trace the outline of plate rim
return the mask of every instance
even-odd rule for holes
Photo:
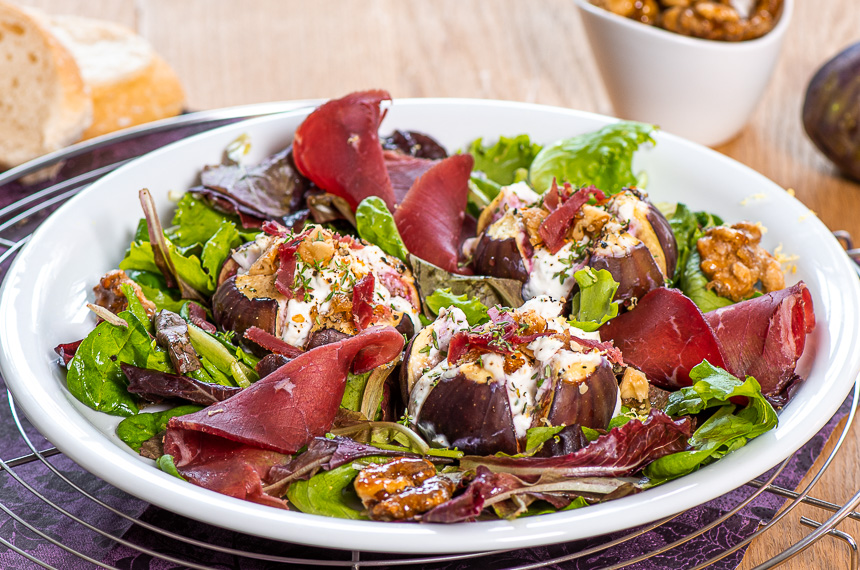
[[[524,547],[574,540],[583,536],[569,536],[551,528],[574,522],[586,526],[590,520],[624,509],[630,502],[629,497],[577,511],[558,513],[528,519],[466,523],[469,528],[480,528],[482,533],[496,534],[496,540],[477,546],[462,538],[464,525],[398,525],[369,521],[349,521],[295,512],[288,512],[289,526],[296,526],[310,532],[323,531],[349,535],[340,544],[308,535],[283,537],[259,530],[265,521],[275,525],[283,525],[282,511],[225,496],[185,483],[154,469],[120,449],[114,449],[133,461],[135,476],[141,481],[161,487],[170,497],[143,496],[129,483],[116,477],[112,471],[106,476],[90,468],[92,460],[54,429],[58,427],[37,411],[49,411],[21,386],[10,343],[0,343],[0,368],[15,401],[41,433],[51,433],[54,437],[49,439],[64,453],[85,469],[115,486],[148,502],[200,521],[237,530],[213,520],[212,514],[204,517],[185,506],[178,507],[171,497],[192,496],[207,503],[217,502],[225,513],[253,517],[258,523],[258,530],[242,528],[239,532],[316,546],[340,549],[402,553],[448,553]],[[13,320],[9,318],[12,283],[22,261],[47,231],[49,220],[57,218],[72,204],[83,200],[97,188],[107,185],[143,161],[155,160],[181,146],[191,146],[198,141],[249,126],[307,115],[308,109],[300,109],[242,121],[203,132],[170,144],[133,160],[102,178],[68,201],[40,225],[9,268],[0,291],[0,331],[8,340]],[[453,98],[397,99],[396,107],[450,105],[457,106],[472,105],[542,111],[610,123],[619,119],[599,114],[539,104],[494,100]],[[724,155],[663,131],[658,136],[686,145],[719,161],[723,167],[739,168],[772,189],[780,187],[763,175]],[[790,457],[826,423],[842,403],[860,369],[860,353],[850,363],[854,374],[841,397],[828,399],[833,409],[821,421],[807,425],[800,442],[783,456]],[[703,470],[649,491],[651,500],[637,502],[643,511],[657,503],[662,496],[683,491]],[[611,531],[619,531],[661,518],[661,516],[634,517]],[[118,447],[69,404],[69,407],[87,427],[112,448]],[[684,507],[680,510],[692,508],[738,487],[737,485]],[[392,539],[420,541],[421,548],[404,546]],[[855,303],[860,296],[860,286],[855,278],[851,288]],[[374,536],[384,548],[368,547],[368,540]],[[755,442],[733,454],[749,455]],[[843,269],[850,272],[850,260],[844,255]],[[790,205],[791,200],[805,209],[796,199],[786,196]],[[821,228],[829,234],[829,230],[817,218]]]

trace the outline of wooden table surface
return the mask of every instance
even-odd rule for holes
[[[187,108],[198,110],[277,100],[336,97],[355,90],[378,87],[389,89],[394,98],[427,96],[487,98],[541,103],[609,114],[613,112],[599,77],[572,0],[315,0],[19,0],[23,4],[58,13],[69,13],[117,21],[137,30],[175,67],[187,90]],[[790,189],[832,229],[845,229],[860,238],[860,185],[841,178],[805,136],[799,117],[807,82],[819,65],[860,38],[860,3],[855,0],[797,1],[779,64],[762,101],[741,136],[717,149]],[[842,451],[812,494],[841,504],[860,487],[860,423],[855,423]],[[751,568],[778,553],[810,531],[799,523],[800,514],[821,521],[830,514],[804,504],[750,547],[741,568]],[[784,566],[788,568],[840,568],[848,566],[848,546],[835,538],[827,537]],[[848,520],[840,528],[860,539],[860,524]]]

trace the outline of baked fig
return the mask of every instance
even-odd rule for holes
[[[484,455],[499,452],[511,454],[525,451],[529,429],[536,426],[577,424],[596,429],[606,429],[618,405],[618,384],[605,349],[594,334],[574,329],[561,317],[562,303],[543,296],[530,300],[516,310],[498,309],[491,311],[491,322],[471,328],[459,308],[442,309],[436,321],[421,331],[410,344],[401,371],[401,387],[409,394],[407,411],[415,426],[429,439],[446,446],[454,446],[468,453]]]
[[[860,131],[857,127],[857,118],[860,114],[860,43],[855,43],[824,64],[815,74],[808,85],[803,106],[802,115],[804,128],[807,134],[820,151],[847,176],[860,182]]]
[[[373,325],[394,325],[405,334],[411,334],[421,326],[418,320],[419,299],[410,270],[398,259],[388,256],[378,247],[315,225],[310,225],[298,234],[273,224],[266,229],[270,234],[238,249],[231,256],[236,265],[236,274],[222,282],[213,298],[215,320],[222,328],[243,335],[248,328],[256,326],[286,343],[301,350],[350,336]]]
[[[542,198],[531,192],[535,200],[528,202],[530,189],[522,182],[502,189],[497,197],[481,214],[478,227],[481,233],[471,246],[472,268],[476,273],[523,281],[523,298],[527,300],[544,294],[558,300],[570,299],[576,286],[574,272],[586,266],[608,269],[621,284],[619,294],[623,300],[637,297],[662,284],[673,275],[677,262],[677,247],[671,227],[663,215],[637,189],[626,189],[609,198],[593,187],[577,190],[567,184],[562,188],[555,186]]]
[[[645,245],[628,234],[623,234],[619,236],[608,236],[592,254],[588,265],[596,270],[604,269],[611,272],[613,279],[620,284],[613,298],[617,301],[626,302],[632,299],[639,299],[653,289],[662,286],[664,282],[664,277],[651,254]]]

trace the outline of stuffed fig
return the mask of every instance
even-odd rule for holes
[[[300,350],[352,335],[373,325],[392,325],[410,334],[420,328],[418,296],[410,270],[399,260],[387,255],[378,247],[348,236],[341,236],[320,226],[310,225],[298,234],[273,224],[264,227],[269,233],[233,252],[232,261],[235,265],[235,274],[220,284],[213,298],[213,314],[218,325],[260,343],[260,331],[248,332],[253,326]]]
[[[501,452],[512,454],[524,451],[528,429],[536,426],[577,424],[595,429],[605,429],[620,406],[619,391],[615,370],[623,368],[611,346],[600,342],[597,333],[587,333],[571,326],[561,317],[562,303],[540,295],[517,309],[490,309],[491,322],[471,328],[463,312],[455,307],[441,310],[438,318],[419,333],[407,349],[406,359],[401,369],[401,384],[408,395],[408,413],[414,424],[429,440],[473,454],[483,455]]]
[[[473,268],[476,273],[523,281],[523,298],[528,299],[544,294],[558,300],[569,299],[575,285],[574,272],[586,266],[608,270],[620,285],[615,299],[632,302],[654,288],[661,286],[674,274],[678,250],[671,228],[664,216],[648,202],[643,193],[635,189],[627,189],[610,197],[595,188],[575,190],[567,183],[562,189],[555,185],[542,197],[523,182],[502,188],[498,196],[481,214],[478,225],[478,237],[467,244],[467,254],[471,255]]]

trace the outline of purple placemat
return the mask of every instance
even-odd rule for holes
[[[235,557],[188,545],[135,525],[84,497],[36,461],[13,469],[15,474],[33,488],[32,492],[6,472],[0,475],[0,504],[45,534],[105,564],[130,570],[183,568],[182,564],[165,561],[93,532],[38,498],[34,492],[63,507],[69,514],[105,532],[143,548],[179,559],[212,567],[251,570],[276,568],[277,564]],[[193,521],[148,504],[117,489],[85,471],[63,455],[48,460],[72,482],[127,515],[166,530],[217,545],[278,556],[346,561],[349,557],[342,552],[256,538]],[[672,569],[695,566],[744,539],[773,517],[785,500],[765,492],[728,521],[673,550],[635,565],[631,568]],[[680,539],[714,521],[755,491],[750,487],[744,487],[684,513],[668,523],[633,540],[591,556],[549,567],[567,570],[602,567],[625,561]],[[139,155],[191,135],[235,121],[231,119],[190,125],[116,144],[68,161],[54,179],[32,186],[13,184],[0,187],[0,209],[52,184],[82,174],[94,168]],[[67,570],[97,567],[58,547],[5,512],[0,512],[0,537],[47,564]],[[605,543],[625,533],[593,539],[493,555],[481,559],[426,565],[424,569],[505,568],[559,557]],[[815,461],[838,422],[848,414],[852,403],[850,395],[826,426],[795,455],[776,481],[779,486],[794,489]],[[7,461],[30,453],[15,424],[10,411],[3,381],[0,377],[0,458]],[[20,220],[4,237],[17,240],[32,231],[57,205]],[[39,566],[0,544],[0,569],[35,568]],[[24,429],[38,450],[51,446],[25,419]],[[715,568],[734,569],[741,562],[745,548],[716,563]],[[362,560],[391,560],[393,556],[363,553]],[[8,267],[8,260],[0,269],[0,278]]]

